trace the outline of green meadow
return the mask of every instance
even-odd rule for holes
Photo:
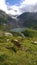
[[[0,29],[0,65],[37,65],[37,30],[27,29],[23,31],[19,33],[20,32],[9,32],[1,31]]]

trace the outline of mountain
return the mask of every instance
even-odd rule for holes
[[[19,15],[15,15],[9,14],[9,15],[11,18],[16,19],[16,17]]]
[[[9,29],[16,28],[17,27],[17,23],[15,19],[14,19],[3,11],[1,9],[0,11],[0,29],[7,30],[11,30]]]
[[[26,27],[30,28],[37,29],[37,12],[33,13],[34,12],[26,12],[17,17],[19,20],[19,25],[22,27]]]
[[[28,28],[37,29],[37,12],[33,13],[34,12],[26,12],[18,16],[13,16],[9,14],[6,14],[4,11],[0,10],[0,29],[4,30],[8,30],[7,31],[12,29],[15,28],[21,28],[25,27]],[[17,17],[17,18],[16,19],[16,17]]]

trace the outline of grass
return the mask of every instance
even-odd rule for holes
[[[24,38],[21,36],[15,35],[17,36],[10,36],[6,37],[5,35],[1,35],[0,38],[0,65],[37,65],[37,44],[32,44],[32,41],[37,41],[37,31],[33,30],[33,31],[31,30],[32,31],[28,30],[28,31],[32,32],[29,34],[32,34],[34,32],[34,33],[33,37],[24,36],[26,37]],[[19,40],[22,46],[23,47],[19,48],[15,45],[13,44],[15,43],[11,42],[12,38],[14,41],[15,39]],[[9,39],[9,41],[6,40]],[[14,51],[15,49],[16,51],[17,52]],[[24,31],[24,33],[25,33],[25,32]]]

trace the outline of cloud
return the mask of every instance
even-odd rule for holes
[[[25,5],[23,4],[30,5],[34,5],[37,1],[37,0],[23,0],[22,4]]]
[[[21,2],[20,9],[21,13],[26,12],[36,12],[37,10],[37,0],[24,0]]]
[[[21,0],[20,5],[15,4],[17,5],[12,5],[10,6],[8,1],[6,4],[6,0],[0,0],[0,9],[6,12],[7,14],[18,15],[22,14],[24,12],[37,12],[37,0]]]
[[[12,8],[10,12],[13,10],[15,13],[13,14],[22,14],[24,12],[37,12],[37,0],[22,0],[19,6],[15,5],[14,5],[9,8]],[[15,12],[15,10],[16,10],[16,11]]]
[[[6,12],[7,13],[8,13],[7,6],[5,2],[5,0],[0,0],[0,9]]]
[[[21,14],[20,13],[20,11],[18,6],[14,5],[9,7],[8,6],[9,13],[15,15]]]
[[[18,6],[14,5],[10,6],[9,5],[8,1],[6,5],[6,0],[0,0],[0,9],[4,11],[8,14],[17,15],[20,13],[19,10]]]

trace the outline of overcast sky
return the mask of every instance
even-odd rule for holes
[[[37,0],[0,0],[0,9],[6,12],[7,14],[18,15],[24,12],[37,12]]]

